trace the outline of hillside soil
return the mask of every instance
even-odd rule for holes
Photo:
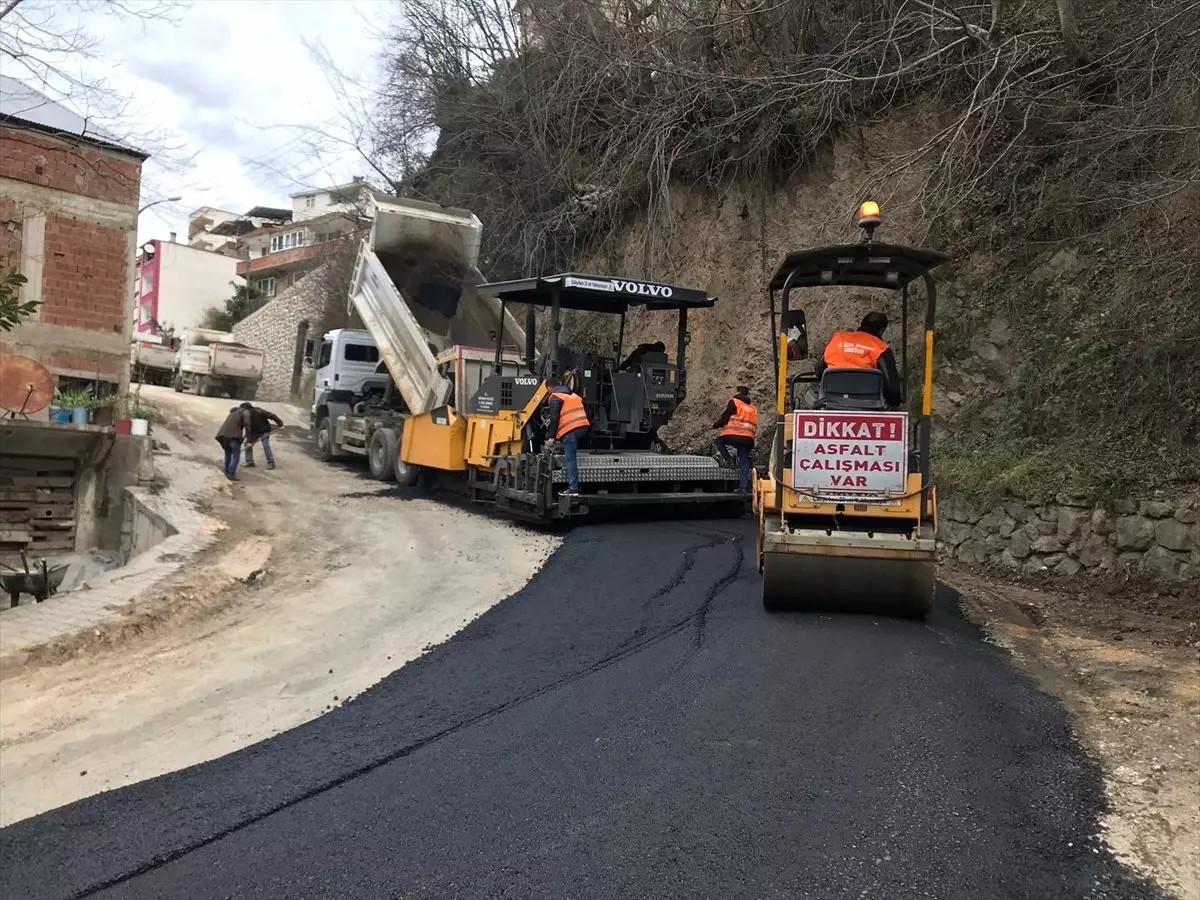
[[[219,470],[220,449],[212,437],[232,402],[146,387],[142,395],[165,414],[182,453],[212,466],[211,484],[191,501],[222,527],[218,541],[147,595],[133,598],[113,625],[60,639],[7,663],[0,675],[0,826],[102,792],[217,758],[299,725],[339,706],[459,629],[526,583],[557,544],[557,539],[430,501],[397,497],[394,487],[365,478],[365,466],[323,464],[310,455],[304,411],[267,403],[289,426],[272,440],[279,468],[267,471],[259,449],[256,469],[241,469],[238,483],[228,484]],[[159,458],[159,469],[170,479],[170,456]]]
[[[1151,877],[1182,900],[1200,897],[1200,607],[1194,594],[1104,588],[1094,583],[1059,583],[1055,589],[1002,584],[962,571],[942,574],[967,599],[967,613],[983,625],[993,640],[1010,650],[1047,691],[1061,697],[1085,746],[1104,768],[1109,810],[1103,821],[1104,838],[1120,859]]]

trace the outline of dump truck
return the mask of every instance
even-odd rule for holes
[[[138,334],[131,343],[130,356],[131,374],[134,379],[144,384],[154,384],[165,385],[170,383],[172,378],[176,352],[174,347],[164,341],[160,335],[150,334]]]
[[[757,519],[757,561],[763,577],[762,602],[767,611],[798,610],[859,611],[923,618],[931,608],[935,589],[937,498],[930,474],[936,292],[932,271],[950,259],[940,251],[877,242],[873,236],[882,219],[877,203],[867,202],[859,208],[858,223],[864,234],[862,242],[796,251],[785,256],[769,283],[769,308],[775,361],[778,415],[767,473],[754,478],[754,513]],[[924,294],[924,352],[918,415],[888,403],[884,372],[874,368],[842,367],[792,372],[792,367],[808,356],[808,333],[805,312],[791,302],[796,290],[842,286],[879,289],[899,295],[901,375],[906,400],[910,394],[909,345],[910,286],[921,284]],[[823,297],[823,309],[837,308]]]
[[[184,331],[174,359],[172,386],[176,392],[188,391],[200,396],[225,396],[239,400],[254,400],[263,374],[265,359],[265,351],[249,347],[237,341],[231,333],[211,329],[193,328]]]
[[[323,342],[311,414],[319,454],[328,459],[347,454],[365,456],[375,477],[454,490],[509,516],[535,522],[570,519],[603,507],[674,504],[743,512],[750,497],[737,491],[737,475],[709,456],[668,455],[655,449],[657,430],[667,423],[686,395],[685,354],[688,310],[711,308],[718,301],[702,290],[617,277],[569,273],[487,284],[476,267],[482,226],[470,211],[397,198],[375,198],[372,229],[359,249],[349,301],[379,354],[375,373],[345,374],[345,350],[357,337],[332,331]],[[593,424],[578,454],[581,495],[568,495],[562,456],[549,448],[545,435],[547,380],[568,372]],[[633,367],[619,365],[627,312],[634,307],[678,312],[675,361],[665,353],[647,355]],[[611,354],[574,353],[558,346],[564,308],[610,314],[618,328]],[[539,354],[535,332],[539,307],[549,315],[549,350]],[[511,307],[524,308],[523,328]]]
[[[469,211],[416,200],[376,197],[373,201],[372,227],[358,249],[349,294],[350,309],[366,326],[361,329],[339,329],[325,334],[316,364],[316,378],[310,416],[318,453],[326,461],[349,456],[365,457],[374,477],[414,485],[418,473],[398,458],[398,442],[410,414],[452,403],[462,407],[469,387],[493,368],[496,344],[508,340],[512,345],[501,357],[514,373],[520,364],[518,349],[524,333],[511,313],[502,313],[499,302],[480,296],[473,287],[484,280],[476,268],[482,225]]]

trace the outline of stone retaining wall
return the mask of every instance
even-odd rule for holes
[[[1118,501],[1111,509],[1061,497],[1054,503],[1035,503],[1014,497],[986,511],[951,497],[943,501],[939,513],[939,528],[943,554],[973,564],[998,564],[1031,573],[1048,572],[1063,575],[1089,574],[1110,575],[1123,571],[1140,573],[1165,582],[1195,582],[1200,590],[1200,499],[1168,500]]]
[[[259,401],[289,401],[296,357],[297,339],[302,321],[307,323],[306,336],[318,346],[328,324],[323,321],[332,278],[329,265],[325,264],[310,273],[252,314],[233,326],[232,332],[236,339],[265,352],[264,374],[256,396]],[[305,362],[303,368],[310,368]]]

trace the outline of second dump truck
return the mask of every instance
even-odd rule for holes
[[[669,455],[656,449],[657,430],[667,423],[686,396],[686,353],[688,312],[712,308],[717,300],[701,290],[625,278],[570,273],[485,284],[476,267],[481,225],[471,212],[416,201],[376,198],[372,230],[360,249],[350,297],[366,331],[329,333],[323,346],[311,415],[320,453],[328,459],[348,453],[366,456],[374,475],[410,484],[423,480],[459,490],[505,514],[534,522],[570,518],[599,508],[665,504],[742,512],[750,498],[736,490],[737,474],[704,455]],[[546,448],[547,378],[565,376],[584,401],[591,427],[579,454],[581,495],[567,496],[562,457]],[[667,352],[642,353],[636,361],[621,363],[626,314],[635,307],[676,313],[674,361]],[[559,345],[563,309],[612,315],[619,328],[611,353],[570,352]],[[535,329],[539,307],[549,319],[548,350],[538,353]],[[350,375],[348,353],[373,371]],[[353,343],[368,338],[376,353],[349,350]],[[524,311],[524,326],[518,325],[513,307]]]

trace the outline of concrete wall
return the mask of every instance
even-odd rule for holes
[[[211,307],[221,308],[234,291],[230,283],[241,283],[241,278],[236,273],[238,260],[232,257],[177,243],[155,240],[155,253],[141,267],[142,294],[138,301],[137,331],[153,332],[155,320],[164,328],[173,327],[177,334],[186,329],[200,326],[204,311]]]
[[[265,351],[264,377],[259,387],[257,399],[276,402],[290,399],[298,331],[302,322],[308,321],[307,337],[319,343],[320,336],[333,325],[324,322],[324,314],[330,294],[345,293],[347,286],[336,277],[334,266],[327,264],[305,275],[303,279],[257,311],[234,326],[233,333],[237,340]]]
[[[179,531],[162,516],[148,507],[143,501],[140,489],[129,488],[124,491],[123,508],[123,522],[119,549],[123,559],[127,562],[134,557],[150,549]]]
[[[77,483],[76,506],[77,513],[76,550],[82,550],[94,547],[107,550],[121,550],[126,517],[127,488],[151,482],[155,475],[151,439],[147,436],[117,435],[96,446],[95,452],[81,461]]]
[[[33,356],[58,375],[110,381],[125,390],[128,383],[138,200],[140,188],[141,158],[65,140],[10,122],[0,128],[0,269],[19,268],[29,281],[21,290],[21,299],[41,301],[38,311],[0,341],[0,351]]]

